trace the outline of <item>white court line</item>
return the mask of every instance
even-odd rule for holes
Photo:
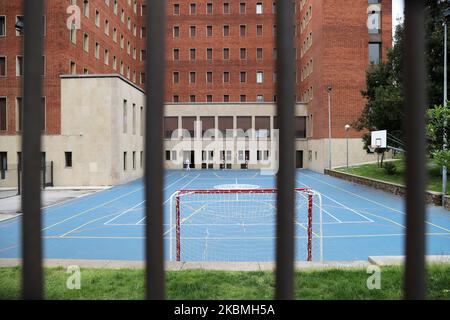
[[[144,200],[129,208],[124,211],[123,211],[116,216],[105,222],[104,225],[109,225],[110,222],[113,221],[119,217],[129,212],[139,206],[146,201]]]
[[[42,238],[49,239],[111,239],[145,239],[145,236],[69,236],[62,238],[59,236],[45,236]],[[350,238],[383,237],[388,237],[407,236],[403,233],[393,233],[389,234],[366,234],[346,235],[324,236],[322,237],[331,239],[336,238]],[[217,240],[247,240],[270,239],[277,239],[274,235],[273,237],[255,237],[231,238],[227,237],[207,238],[208,240],[216,239]],[[426,233],[425,236],[448,236],[448,233]],[[204,240],[205,238],[186,238],[182,237],[183,240],[190,239],[200,239]],[[305,235],[300,237],[295,237],[295,239],[306,239]]]
[[[375,204],[397,213],[399,213],[403,215],[407,214],[403,212],[385,205],[379,202],[375,201],[347,190],[336,186],[325,182],[319,179],[306,175],[305,176],[307,177],[317,181],[320,183],[327,185],[339,190],[343,191],[347,193]],[[450,230],[443,227],[437,225],[425,220],[425,224],[426,223],[437,228],[445,231],[449,233],[450,233]]]
[[[336,203],[346,209],[349,210],[357,215],[361,216],[362,217],[367,221],[371,222],[375,222],[373,220],[361,214],[349,207],[335,200],[328,196],[327,196],[323,193],[321,193],[323,197],[324,197]],[[303,185],[308,188],[310,188],[314,190],[315,189],[299,181],[299,179],[296,179],[297,182]]]
[[[77,214],[69,217],[51,225],[42,229],[42,231],[44,231],[74,218],[87,213],[91,211],[99,208],[103,206],[108,204],[125,197],[129,195],[137,192],[145,188],[143,187],[136,189],[127,193],[112,199],[106,202],[100,204],[94,207],[92,207]],[[177,181],[181,179],[176,180]]]
[[[111,216],[117,215],[117,213],[113,213],[115,214],[111,214],[104,216],[100,217],[96,219],[91,220],[71,230],[70,230],[63,234],[58,237],[63,238],[67,236],[67,235],[72,233],[86,226],[99,220],[107,218]]]
[[[197,178],[202,174],[199,174],[191,180],[180,188],[180,189],[184,189],[185,188],[194,181],[198,179]],[[143,218],[134,224],[135,225],[142,225],[142,223],[140,223],[146,219],[145,215]],[[163,202],[163,206],[167,204],[168,201],[170,201],[170,195],[169,198],[168,198]]]

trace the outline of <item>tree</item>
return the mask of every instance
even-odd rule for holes
[[[368,100],[359,118],[352,124],[355,128],[361,131],[387,130],[389,134],[404,142],[403,126],[404,112],[404,74],[403,70],[404,64],[404,24],[399,24],[395,30],[393,47],[387,52],[387,60],[377,65],[371,65],[366,72],[366,89],[360,93]],[[426,0],[426,33],[427,45],[426,49],[427,69],[427,84],[429,105],[433,106],[442,104],[443,82],[443,41],[442,12],[450,6],[449,2],[438,2],[434,0]],[[367,132],[363,137],[364,149],[368,150],[370,143],[370,136]],[[400,147],[393,142],[389,142],[391,146]]]
[[[449,139],[450,137],[450,108],[446,108],[441,105],[437,105],[427,111],[427,127],[428,145],[430,152],[430,154],[440,166],[445,166],[450,169],[450,152],[447,146],[447,150],[443,150],[443,137],[445,133]]]

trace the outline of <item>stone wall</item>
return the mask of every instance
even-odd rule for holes
[[[326,169],[325,174],[358,184],[365,185],[370,187],[388,192],[397,195],[402,196],[406,196],[406,187],[402,185],[383,181],[364,177],[341,172],[333,170]],[[426,203],[440,206],[442,197],[440,193],[431,191],[426,191]],[[447,202],[446,208],[449,209],[450,207],[450,198],[446,196]]]

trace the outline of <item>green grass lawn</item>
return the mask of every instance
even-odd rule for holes
[[[335,169],[338,171],[380,180],[404,185],[405,169],[405,162],[402,158],[394,161],[397,168],[397,172],[393,175],[389,175],[385,172],[384,168],[380,168],[376,163],[372,164],[367,164],[346,168],[344,167]],[[439,166],[430,161],[427,166],[428,168],[428,190],[439,192],[442,192],[442,180]],[[450,187],[447,187],[447,194],[450,194]]]
[[[273,299],[275,278],[270,271],[247,272],[212,271],[197,270],[171,271],[166,273],[167,298],[172,299]],[[297,299],[402,299],[402,288],[403,270],[399,265],[381,268],[381,290],[369,290],[365,284],[369,275],[365,269],[335,269],[308,271],[297,271],[295,285]],[[140,269],[81,269],[81,290],[70,290],[65,287],[69,275],[64,268],[45,268],[45,299],[144,299],[144,271]],[[433,264],[428,267],[428,299],[450,299],[450,265]],[[20,283],[21,271],[19,267],[0,268],[0,299],[17,299],[20,294]]]

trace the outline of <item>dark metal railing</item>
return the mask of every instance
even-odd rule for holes
[[[424,194],[426,177],[425,168],[425,125],[424,121],[425,103],[424,20],[424,6],[422,0],[407,0],[406,5],[406,42],[406,107],[405,128],[407,140],[407,219],[405,286],[405,299],[423,299],[425,295],[425,240],[424,231],[425,207]],[[24,1],[25,30],[24,45],[25,66],[23,88],[24,106],[23,129],[23,192],[22,197],[23,219],[23,299],[42,299],[43,293],[40,181],[42,113],[39,108],[33,108],[33,101],[41,101],[42,91],[42,65],[43,44],[41,19],[43,11],[43,0]],[[147,84],[145,160],[146,230],[146,286],[148,299],[165,299],[165,284],[163,250],[163,212],[162,207],[163,191],[163,148],[162,123],[164,99],[165,49],[165,0],[153,0],[148,2],[147,37]],[[293,12],[292,1],[278,1],[277,18],[277,45],[280,58],[277,62],[279,79],[277,87],[278,107],[278,120],[280,124],[280,167],[278,178],[276,281],[275,298],[280,299],[292,299],[294,295],[294,227],[293,223],[295,174],[294,161],[294,71]]]
[[[407,187],[406,204],[406,230],[407,230],[405,251],[406,255],[405,270],[405,299],[425,299],[425,212],[426,166],[425,107],[426,103],[425,86],[425,35],[424,12],[424,0],[407,0],[405,4],[405,93],[406,97],[405,104],[405,111],[406,159],[406,183]]]
[[[41,135],[43,120],[43,114],[39,105],[42,101],[42,81],[43,31],[42,18],[44,11],[44,0],[34,0],[32,1],[23,1],[25,22],[24,31],[24,62],[23,95],[24,109],[22,141],[23,164],[23,190],[21,198],[23,215],[22,232],[23,260],[23,290],[22,294],[24,299],[43,299],[43,288],[41,218]]]

